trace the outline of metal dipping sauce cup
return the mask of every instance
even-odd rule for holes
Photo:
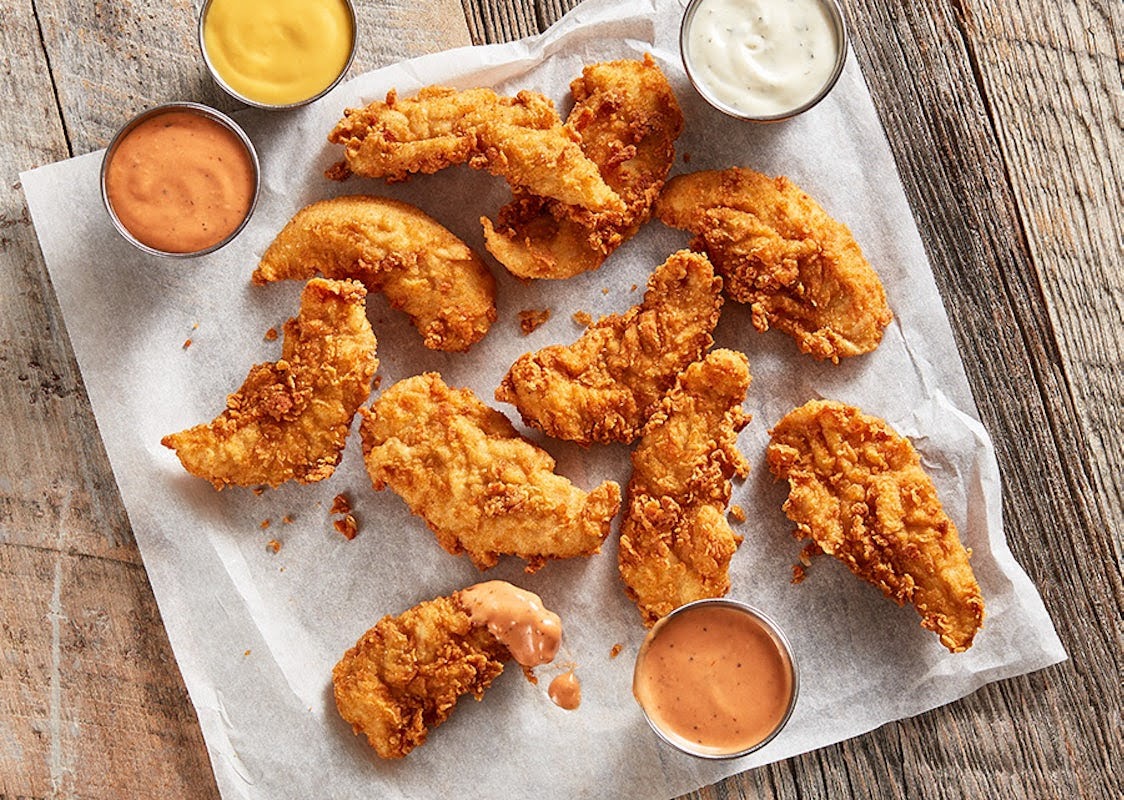
[[[306,105],[322,97],[338,85],[350,69],[356,53],[358,34],[358,20],[353,0],[344,0],[349,14],[352,33],[347,60],[335,79],[316,94],[288,104],[271,104],[252,99],[233,89],[221,76],[210,59],[204,38],[204,27],[207,14],[214,0],[206,0],[200,12],[197,30],[197,37],[201,53],[212,78],[224,92],[246,105],[267,110],[286,110]]]
[[[260,191],[260,166],[255,147],[241,127],[226,115],[213,108],[193,102],[174,102],[156,106],[137,115],[128,121],[116,134],[105,152],[100,172],[100,186],[103,203],[112,222],[119,234],[139,250],[154,255],[171,258],[191,258],[214,252],[232,241],[243,229],[254,212]],[[134,128],[149,119],[170,112],[185,112],[203,116],[223,126],[236,135],[243,145],[251,163],[254,183],[254,192],[245,216],[237,227],[224,239],[204,249],[187,252],[173,252],[157,249],[138,240],[121,221],[114,210],[108,194],[106,182],[108,169],[119,145]]]
[[[692,756],[709,760],[729,760],[739,758],[760,750],[776,737],[786,725],[795,708],[799,693],[799,670],[789,641],[778,625],[764,613],[744,603],[724,598],[711,598],[691,602],[677,608],[658,621],[648,633],[638,653],[634,670],[634,681],[649,643],[669,621],[680,615],[703,606],[719,606],[734,609],[749,616],[769,634],[790,671],[791,681],[791,695],[785,713],[769,734],[761,740],[743,749],[732,752],[717,752],[711,749],[694,749],[691,743],[676,735],[663,730],[638,700],[648,724],[660,739],[677,750]]]
[[[826,11],[832,25],[837,47],[835,62],[828,78],[816,94],[799,106],[771,115],[752,115],[736,109],[714,96],[692,68],[688,51],[688,36],[692,20],[703,0],[690,0],[685,9],[680,28],[679,42],[681,58],[688,76],[694,88],[711,106],[732,117],[743,120],[766,123],[780,121],[794,117],[814,107],[833,89],[844,67],[848,50],[848,33],[844,14],[838,0],[816,0]]]

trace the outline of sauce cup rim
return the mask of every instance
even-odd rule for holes
[[[179,259],[196,257],[211,253],[223,247],[231,241],[244,229],[254,212],[259,198],[261,179],[260,163],[255,147],[243,129],[229,117],[216,109],[192,101],[176,101],[157,105],[139,113],[128,120],[117,132],[105,150],[100,171],[100,187],[103,204],[116,231],[137,249],[156,256]],[[155,248],[142,242],[133,235],[118,217],[109,198],[106,181],[109,165],[121,142],[140,124],[154,117],[176,111],[183,111],[200,115],[218,123],[236,135],[243,146],[251,162],[254,184],[254,191],[247,211],[240,223],[230,234],[220,241],[204,249],[185,252],[171,252]]]
[[[249,98],[231,87],[221,76],[213,64],[208,53],[204,38],[204,27],[206,16],[214,0],[205,0],[199,14],[197,29],[197,38],[200,51],[209,73],[216,84],[227,94],[240,102],[255,108],[272,111],[282,111],[298,108],[318,100],[340,84],[350,69],[356,55],[358,38],[358,21],[356,9],[353,0],[343,0],[347,8],[351,24],[351,38],[347,60],[332,82],[317,93],[307,98],[285,104],[271,104]]]
[[[800,686],[798,665],[791,644],[781,627],[770,617],[759,609],[744,602],[722,597],[718,598],[706,598],[690,602],[678,607],[657,621],[648,632],[637,654],[633,672],[634,680],[647,645],[667,622],[678,615],[698,607],[710,605],[729,607],[753,617],[767,629],[778,644],[791,670],[792,680],[791,696],[785,713],[772,731],[760,742],[741,750],[728,753],[709,752],[692,749],[688,743],[664,731],[656,724],[642,704],[638,703],[649,726],[662,741],[683,753],[706,760],[732,760],[752,754],[769,744],[786,726],[796,707]]]
[[[734,109],[711,95],[701,80],[697,80],[693,72],[688,55],[687,38],[690,23],[703,0],[689,0],[684,11],[679,30],[679,45],[681,60],[690,82],[701,97],[714,108],[731,117],[741,120],[763,123],[779,122],[797,116],[817,105],[831,92],[841,75],[845,65],[849,48],[849,35],[845,12],[838,0],[814,0],[826,9],[831,19],[838,44],[835,63],[830,75],[821,88],[809,100],[797,107],[772,115],[751,115]]]

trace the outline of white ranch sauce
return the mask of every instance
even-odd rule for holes
[[[828,81],[833,73],[840,45],[829,13],[821,0],[702,0],[689,23],[686,54],[692,76],[707,95],[738,112],[753,116],[772,116],[792,111],[812,99]]]

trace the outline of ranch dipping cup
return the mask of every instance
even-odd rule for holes
[[[687,5],[680,28],[680,50],[685,69],[695,89],[709,104],[731,117],[758,122],[773,122],[791,118],[815,106],[831,91],[843,69],[848,51],[845,18],[837,0],[691,0]]]

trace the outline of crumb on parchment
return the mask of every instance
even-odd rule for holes
[[[271,550],[274,553],[278,553],[282,546],[280,541],[276,539],[271,539],[267,544],[267,549]]]
[[[187,338],[184,342],[182,347],[185,350],[192,346],[193,342],[192,338]]]
[[[334,497],[329,513],[333,515],[340,514],[348,514],[352,511],[350,502],[346,494],[340,493]]]
[[[354,516],[348,514],[341,519],[333,520],[333,527],[348,540],[353,540],[358,534],[358,525]]]
[[[528,335],[548,321],[551,315],[550,309],[526,309],[518,313],[521,328],[523,335]]]
[[[278,337],[278,332],[275,327],[271,327],[265,332],[264,339],[271,342],[276,340]]]
[[[282,517],[281,522],[287,525],[292,523],[294,519],[292,515],[287,514]]]
[[[267,518],[267,519],[262,520],[260,524],[260,528],[264,530],[269,528],[271,524],[271,520]]]
[[[618,657],[623,650],[624,646],[623,643],[618,642],[613,645],[610,651],[609,655],[610,659],[614,659]]]
[[[252,493],[256,496],[261,496],[265,490],[265,486],[260,486],[252,488]]]
[[[587,327],[592,324],[593,320],[590,314],[585,311],[578,311],[573,313],[572,318],[573,322],[584,327]]]
[[[747,518],[747,514],[742,506],[735,504],[730,507],[729,512],[729,517],[738,523],[743,523]]]

